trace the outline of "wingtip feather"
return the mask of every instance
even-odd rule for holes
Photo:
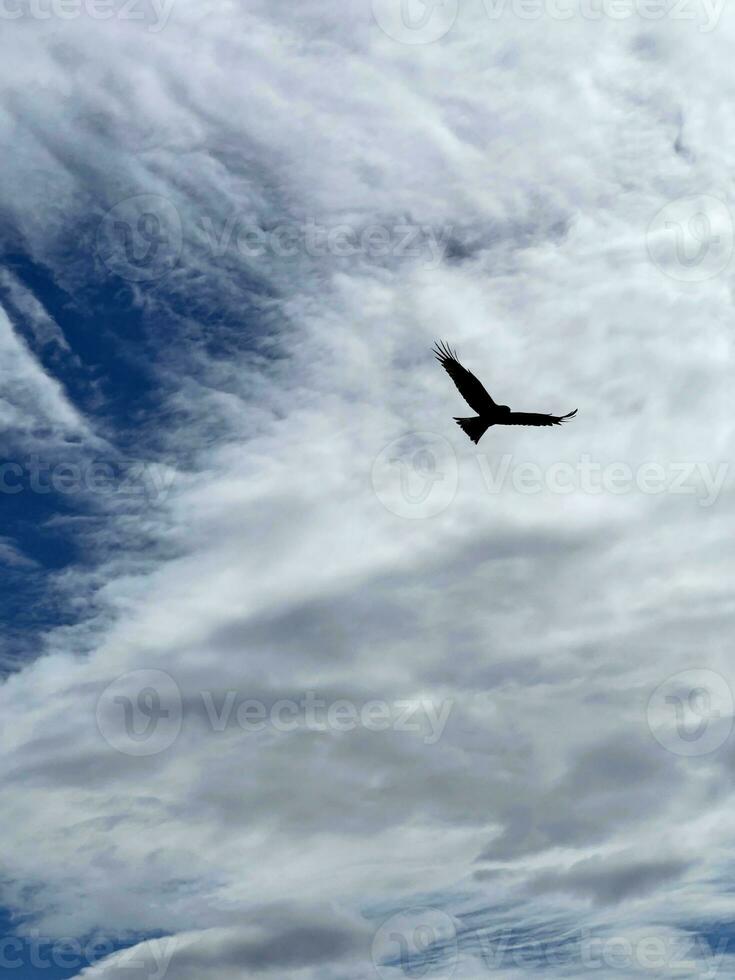
[[[442,340],[434,342],[433,352],[439,362],[443,364],[448,360],[458,360],[456,350],[452,350],[446,341]]]

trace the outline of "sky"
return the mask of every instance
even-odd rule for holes
[[[728,977],[735,970],[733,804],[732,536],[734,531],[732,351],[735,224],[734,13],[718,0],[345,0],[339,4],[273,0],[2,0],[0,121],[0,378],[1,738],[0,967],[16,980],[282,980],[478,980],[485,977]],[[475,447],[452,420],[471,413],[430,351],[444,338],[499,402],[517,410],[579,414],[559,429],[492,428]]]

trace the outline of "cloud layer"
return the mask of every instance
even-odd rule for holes
[[[551,976],[583,974],[594,956],[616,976],[710,972],[729,951],[727,872],[731,846],[732,671],[729,647],[732,521],[732,217],[731,12],[692,5],[693,18],[593,15],[576,5],[569,20],[468,2],[437,42],[408,44],[391,36],[397,10],[383,3],[204,5],[181,0],[139,18],[39,18],[29,9],[3,37],[0,215],[9,245],[1,277],[2,415],[14,465],[36,452],[49,464],[112,462],[114,490],[136,465],[141,494],[101,493],[82,478],[60,512],[39,517],[41,533],[74,533],[76,557],[51,570],[58,621],[35,624],[38,647],[0,685],[4,736],[2,904],[18,916],[18,935],[108,937],[135,950],[79,962],[78,976],[108,980],[134,954],[140,977],[373,977],[429,965],[433,976],[483,977],[498,955],[506,976],[522,976],[531,961]],[[451,420],[464,406],[429,351],[444,336],[500,400],[518,409],[580,413],[563,430],[491,430],[476,451]],[[0,561],[37,582],[39,558],[11,534],[0,539]],[[597,467],[627,467],[593,490],[575,477],[569,491],[556,486],[586,458]],[[531,463],[545,478],[526,492],[518,468]],[[651,465],[664,477],[653,490],[637,474]],[[497,478],[504,457],[516,478]]]

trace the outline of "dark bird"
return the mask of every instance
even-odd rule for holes
[[[574,417],[577,413],[577,409],[560,417],[549,414],[514,412],[506,405],[497,405],[481,383],[474,375],[460,364],[457,358],[456,351],[452,351],[445,342],[435,344],[434,353],[453,381],[460,393],[474,411],[478,413],[474,418],[453,418],[473,442],[477,444],[489,426],[498,425],[549,426],[558,425]]]

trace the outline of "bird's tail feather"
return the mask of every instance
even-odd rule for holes
[[[479,416],[468,418],[453,418],[472,441],[477,444],[490,424]]]
[[[562,422],[570,419],[576,416],[578,409],[576,409],[571,412],[561,417],[560,417],[559,421]]]

